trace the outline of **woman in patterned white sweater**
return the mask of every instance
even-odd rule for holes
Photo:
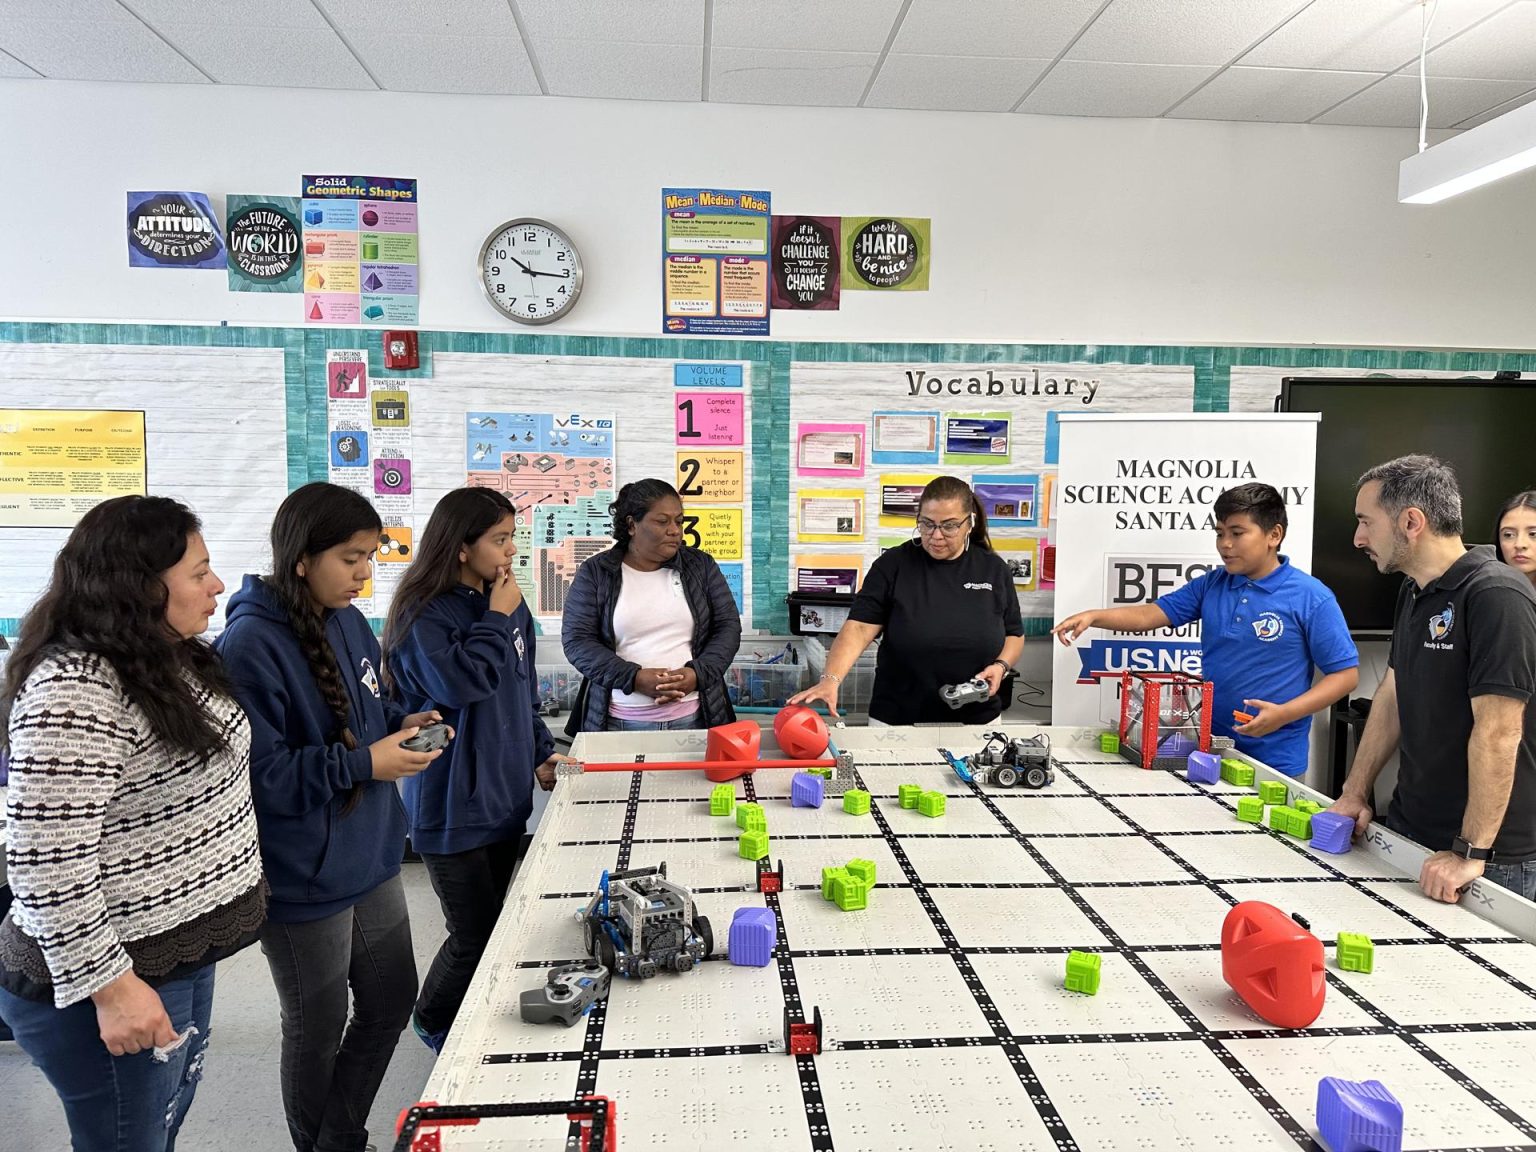
[[[8,863],[15,904],[0,926],[0,1015],[62,1098],[75,1152],[170,1152],[196,1089],[208,1040],[215,962],[254,941],[265,916],[265,896],[249,776],[250,731],[212,648],[201,639],[223,586],[211,569],[196,515],[173,499],[130,496],[104,501],[83,517],[56,558],[50,585],[24,621],[0,691],[0,744],[9,744]]]

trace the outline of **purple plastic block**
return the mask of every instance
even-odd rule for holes
[[[1378,1081],[1354,1082],[1326,1076],[1319,1082],[1316,1117],[1319,1133],[1331,1152],[1401,1152],[1403,1131],[1403,1108],[1388,1089]]]
[[[766,966],[771,962],[776,939],[777,920],[772,908],[744,907],[736,910],[729,930],[728,945],[728,958],[733,965]]]
[[[1324,811],[1312,814],[1310,846],[1320,851],[1336,854],[1344,854],[1350,850],[1355,823],[1354,819],[1336,813]]]
[[[825,781],[822,777],[806,773],[796,773],[792,779],[791,790],[791,802],[793,807],[820,807],[823,802]]]
[[[1158,758],[1186,757],[1191,753],[1198,750],[1198,744],[1182,733],[1176,731],[1168,736],[1159,744],[1156,754]]]
[[[1220,779],[1220,758],[1217,754],[1195,750],[1188,755],[1186,773],[1188,781],[1198,783],[1214,783]]]

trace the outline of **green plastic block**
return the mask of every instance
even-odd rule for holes
[[[1325,806],[1316,801],[1306,798],[1298,798],[1293,802],[1292,807],[1310,816],[1325,810]]]
[[[1274,806],[1269,809],[1269,827],[1298,838],[1309,838],[1311,834],[1311,816],[1288,806]]]
[[[866,909],[868,902],[869,886],[863,881],[844,870],[840,870],[841,874],[833,877],[831,884],[831,900],[843,911],[859,910]]]
[[[832,884],[835,878],[841,875],[847,875],[848,871],[845,867],[833,866],[827,866],[822,869],[821,880],[821,891],[822,899],[832,900]]]
[[[925,791],[918,797],[917,809],[923,816],[934,817],[942,816],[945,811],[946,799],[943,793],[935,791]]]
[[[1241,821],[1258,824],[1263,824],[1265,804],[1260,796],[1243,796],[1238,799],[1237,806],[1237,818]]]
[[[767,832],[766,812],[759,811],[750,811],[742,818],[738,819],[738,826],[744,831],[752,831]],[[741,806],[738,806],[738,814]]]
[[[1374,955],[1373,940],[1362,934],[1339,932],[1337,937],[1336,962],[1342,970],[1368,974],[1373,971]]]
[[[767,831],[755,829],[743,832],[739,838],[738,853],[741,858],[755,861],[766,857],[769,853],[769,841]]]
[[[1117,734],[1106,732],[1100,734],[1099,741],[1100,752],[1107,754],[1118,754],[1120,750],[1120,742]]]
[[[729,784],[721,784],[712,788],[710,795],[710,812],[712,816],[731,816],[735,803],[734,787]]]
[[[1258,795],[1266,805],[1283,805],[1287,804],[1288,792],[1286,785],[1280,781],[1264,780],[1257,784]]]
[[[1101,975],[1101,957],[1097,954],[1075,951],[1071,951],[1067,958],[1065,984],[1066,990],[1092,995],[1096,994],[1099,988]]]
[[[899,786],[898,792],[900,807],[904,809],[916,809],[918,805],[918,799],[924,790],[918,785],[904,784]]]
[[[765,826],[766,822],[766,815],[761,805],[753,802],[744,802],[735,806],[735,819],[738,827],[744,830],[748,829],[750,823],[754,821],[754,817],[761,817]]]
[[[876,865],[874,861],[863,859],[853,859],[846,864],[845,869],[847,873],[862,880],[869,888],[873,888],[876,882]]]
[[[868,814],[870,810],[871,798],[869,792],[861,789],[849,789],[843,795],[843,807],[845,812],[856,815]]]
[[[1221,779],[1227,783],[1239,787],[1253,787],[1255,773],[1253,766],[1240,761],[1224,757],[1221,762]]]
[[[819,776],[830,780],[833,776],[834,769],[830,768],[810,768],[806,770],[807,774]]]

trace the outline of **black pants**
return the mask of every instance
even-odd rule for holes
[[[402,883],[398,875],[376,888],[351,908],[320,920],[294,924],[267,922],[260,941],[276,986],[282,1015],[281,1088],[288,1127],[297,1152],[363,1152],[368,1141],[367,1119],[401,1033],[408,1022],[418,983]]]
[[[466,852],[446,855],[421,853],[432,884],[439,899],[448,932],[425,977],[415,1009],[418,1024],[428,1033],[446,1033],[451,1027],[499,917],[510,880],[522,849],[522,834]]]

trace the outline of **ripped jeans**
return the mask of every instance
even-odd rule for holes
[[[191,1104],[201,1074],[209,1033],[214,984],[214,965],[210,964],[190,977],[165,984],[156,989],[182,1042],[168,1052],[147,1051],[113,1058],[100,1039],[94,1003],[89,998],[64,1009],[20,998],[0,988],[0,1013],[14,1033],[18,1043],[45,1075],[63,1103],[74,1152],[175,1152],[177,1134]]]

